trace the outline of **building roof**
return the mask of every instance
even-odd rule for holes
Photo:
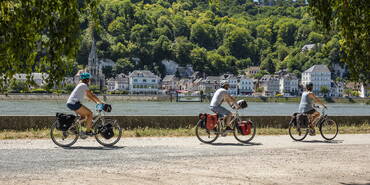
[[[304,45],[301,50],[302,51],[308,51],[312,49],[317,45],[315,44],[306,44],[308,45]]]
[[[320,72],[329,72],[330,74],[330,71],[326,65],[315,65],[305,71],[303,72],[305,73]]]
[[[146,77],[155,78],[159,78],[159,77],[150,71],[148,70],[135,70],[129,74],[129,77]]]
[[[284,75],[283,74],[282,78],[288,80],[298,80],[297,76],[291,73],[289,73]]]
[[[163,79],[162,81],[165,82],[175,81],[176,79],[175,75],[166,75]]]
[[[218,83],[220,81],[220,77],[218,76],[209,76],[204,80],[208,82],[209,81],[211,83]]]
[[[279,80],[279,77],[276,75],[264,75],[261,79],[262,83],[264,81],[276,80]]]

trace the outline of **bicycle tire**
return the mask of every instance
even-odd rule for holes
[[[294,136],[293,135],[293,129],[295,130],[298,128],[292,123],[290,123],[289,126],[288,131],[291,138],[295,141],[300,141],[304,140],[307,136],[308,134],[308,130],[309,132],[308,128],[301,128],[305,131],[304,132],[302,136],[303,137],[297,138]]]
[[[250,120],[247,121],[250,121],[252,124],[252,133],[247,136],[251,136],[246,138],[249,138],[247,139],[246,140],[241,138],[242,137],[238,137],[239,131],[237,127],[238,125],[238,123],[235,123],[233,128],[234,132],[233,133],[236,140],[242,143],[248,144],[255,136],[256,134],[256,124]],[[246,135],[241,135],[244,136]]]
[[[106,142],[102,140],[106,138],[100,138],[101,134],[99,133],[99,129],[97,128],[95,128],[95,134],[96,132],[95,137],[96,141],[103,146],[107,147],[111,147],[115,145],[115,144],[119,142],[122,136],[123,131],[121,127],[120,129],[119,123],[118,125],[117,120],[110,120],[114,122],[113,124],[115,124],[112,126],[116,129],[117,129],[115,134],[118,134],[117,138],[112,141],[113,142],[106,143]],[[101,124],[103,124],[106,122],[102,120],[104,119],[99,119],[98,121],[97,119],[97,123],[99,121],[103,121],[103,123]]]
[[[196,125],[195,132],[198,139],[200,141],[203,143],[210,144],[217,140],[217,139],[219,136],[219,130],[220,126],[218,122],[217,125],[216,131],[217,129],[217,131],[213,133],[215,134],[214,138],[208,141],[205,140],[201,138],[201,136],[199,132],[201,130],[205,130],[209,135],[212,133],[205,128],[202,128],[201,125],[202,120],[199,120],[197,124]]]
[[[57,146],[64,147],[69,147],[76,143],[79,137],[79,134],[74,134],[74,137],[72,141],[66,144],[63,144],[57,141],[55,134],[54,136],[55,131],[59,131],[60,130],[56,129],[57,123],[57,121],[54,121],[50,129],[50,136],[52,140]],[[69,128],[67,131],[70,130]]]
[[[338,124],[333,120],[329,119],[325,119],[322,123],[321,122],[319,128],[321,136],[325,139],[328,140],[333,140],[337,135],[339,131],[338,126]],[[332,137],[330,137],[325,133],[323,131],[323,125],[324,127],[326,122],[327,124],[327,122],[331,122],[334,123],[334,127],[335,129],[334,133]]]

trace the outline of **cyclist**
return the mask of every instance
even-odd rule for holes
[[[310,134],[311,135],[315,135],[315,128],[314,130],[316,120],[320,115],[320,113],[316,111],[314,107],[313,106],[313,101],[318,103],[325,107],[326,109],[326,107],[322,101],[316,97],[312,91],[313,87],[313,83],[307,83],[306,86],[305,90],[302,95],[299,107],[299,113],[303,113],[308,115],[309,120]]]
[[[225,118],[225,122],[227,126],[225,131],[227,132],[232,131],[231,124],[230,122],[232,117],[232,113],[228,110],[222,106],[221,106],[224,101],[225,101],[233,108],[239,108],[239,106],[236,102],[236,99],[228,94],[227,90],[229,89],[229,84],[227,80],[223,80],[220,82],[220,86],[221,86],[214,94],[210,104],[210,109],[215,113]]]
[[[85,106],[81,104],[81,102],[84,97],[85,94],[89,99],[98,104],[103,104],[103,102],[95,95],[90,91],[88,86],[90,81],[91,76],[90,73],[81,73],[80,76],[80,82],[74,89],[68,99],[66,104],[69,109],[72,110],[83,118],[86,118],[86,132],[82,133],[82,135],[88,136],[92,136],[93,134],[91,128],[92,130],[92,123],[93,115],[92,111]]]

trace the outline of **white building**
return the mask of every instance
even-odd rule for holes
[[[342,97],[343,96],[345,84],[342,82],[332,82],[331,85],[330,92],[330,96],[338,97]]]
[[[162,89],[166,90],[167,91],[172,91],[177,89],[177,85],[178,79],[175,75],[167,75],[163,78],[162,83]]]
[[[131,94],[158,94],[160,81],[160,77],[147,70],[135,70],[129,74],[129,90]]]
[[[120,74],[118,74],[115,78],[111,78],[107,80],[107,87],[108,91],[113,91],[117,90],[128,91],[129,89],[129,77],[122,73]]]
[[[34,84],[38,87],[42,87],[40,86],[46,85],[46,79],[47,79],[49,75],[45,73],[32,73],[28,76],[36,83]],[[26,82],[27,80],[28,75],[26,74],[20,73],[22,74],[17,74],[13,75],[13,78],[17,80],[22,82]]]
[[[313,83],[313,91],[315,94],[320,96],[325,95],[319,91],[324,87],[325,87],[329,90],[330,90],[331,84],[331,73],[327,66],[325,65],[315,65],[313,66],[302,73],[302,84],[304,88],[307,83]]]
[[[230,95],[237,95],[238,93],[238,78],[235,76],[231,74],[225,74],[220,76],[220,80],[227,80],[229,84],[229,89],[227,90]]]
[[[294,74],[290,74],[291,73],[281,76],[280,81],[279,79],[280,89],[280,93],[284,95],[298,95],[298,79]]]
[[[245,76],[251,77],[255,75],[260,72],[260,67],[256,66],[252,66],[252,67],[247,68],[245,74],[247,75]]]
[[[205,93],[214,93],[220,86],[219,87],[220,77],[218,76],[209,76],[205,79],[202,79],[198,86],[199,91],[203,91]]]
[[[239,77],[239,81],[238,85],[239,89],[239,94],[244,94],[244,95],[248,94],[252,94],[254,91],[254,86],[253,79],[250,78],[244,75],[242,75]]]
[[[260,83],[260,87],[264,88],[263,89],[263,93],[261,93],[265,96],[275,96],[280,90],[280,81],[278,76],[276,75],[265,75],[261,78]]]

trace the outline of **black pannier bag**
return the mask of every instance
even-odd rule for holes
[[[198,119],[202,122],[200,124],[201,128],[206,128],[207,113],[200,113],[198,117],[200,118]]]
[[[74,121],[76,117],[76,116],[72,114],[56,113],[57,121],[56,125],[56,129],[63,131],[66,131],[70,128]]]
[[[297,126],[297,115],[300,113],[294,113],[291,117],[290,124],[295,125],[293,126]]]
[[[102,127],[101,126],[100,133],[105,139],[109,139],[113,137],[114,135],[113,128],[112,124],[109,123],[107,124]]]
[[[300,128],[307,128],[308,126],[309,120],[307,115],[302,113],[303,114],[297,114],[297,120],[296,118],[297,124],[298,124]]]

